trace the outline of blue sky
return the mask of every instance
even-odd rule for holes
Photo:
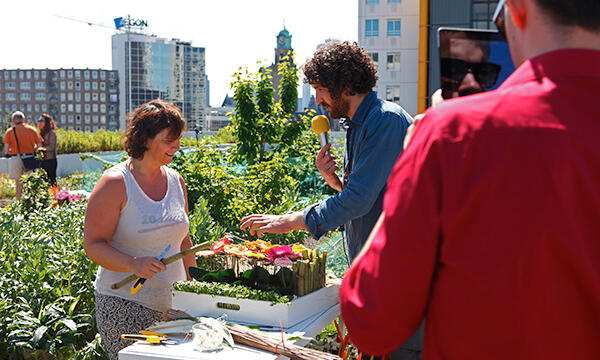
[[[206,71],[209,77],[211,89],[211,106],[219,105],[229,89],[232,74],[241,66],[246,66],[252,71],[256,70],[256,62],[262,60],[272,63],[277,33],[285,26],[292,35],[292,45],[296,53],[296,62],[301,64],[315,51],[316,46],[328,38],[353,41],[357,40],[358,14],[358,2],[354,0],[180,0],[163,1],[149,0],[143,1],[115,0],[97,1],[24,1],[3,1],[3,18],[0,24],[1,39],[0,68],[111,68],[111,37],[113,30],[56,17],[58,15],[113,26],[113,18],[130,15],[135,18],[148,20],[149,33],[162,37],[192,41],[193,45],[206,48]]]

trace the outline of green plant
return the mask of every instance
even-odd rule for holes
[[[57,129],[57,154],[88,152],[113,151],[122,150],[121,140],[122,138],[122,133],[119,129],[113,131],[101,129],[95,132],[86,132],[71,130]]]
[[[216,296],[224,296],[242,299],[247,299],[267,301],[274,303],[287,303],[291,300],[289,297],[281,295],[274,291],[266,291],[253,289],[246,286],[214,282],[180,281],[174,284],[174,289],[179,291],[190,292],[198,294],[204,294]]]
[[[16,186],[15,181],[9,178],[8,175],[3,173],[4,174],[0,174],[0,199],[3,199],[14,198],[16,190]]]

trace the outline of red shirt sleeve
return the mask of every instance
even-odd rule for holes
[[[439,144],[436,135],[437,130],[426,116],[419,125],[417,132],[411,143],[398,160],[389,178],[384,203],[383,220],[379,228],[375,228],[363,252],[354,262],[344,278],[340,293],[340,302],[343,320],[347,325],[352,342],[363,352],[375,355],[388,354],[397,348],[415,332],[424,318],[437,259],[440,237],[441,186]]]

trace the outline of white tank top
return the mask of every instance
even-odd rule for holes
[[[110,241],[110,245],[122,252],[131,256],[142,257],[146,256],[155,257],[159,256],[167,246],[171,245],[169,252],[164,256],[167,257],[180,252],[180,246],[189,230],[189,221],[185,209],[185,200],[178,173],[166,166],[162,167],[167,175],[167,192],[163,199],[159,201],[152,200],[144,193],[126,164],[128,162],[122,162],[107,170],[121,174],[124,180],[127,198],[126,203],[120,213],[118,224]],[[143,305],[154,310],[165,311],[171,308],[172,284],[177,281],[186,279],[183,261],[179,260],[168,265],[166,270],[159,273],[151,279],[146,280],[140,290],[134,295],[129,294],[133,283],[128,284],[117,290],[111,289],[111,285],[126,278],[130,273],[117,272],[109,270],[99,266],[95,283],[96,291],[103,295],[117,296]]]

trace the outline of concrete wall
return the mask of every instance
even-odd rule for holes
[[[80,160],[80,153],[75,154],[66,154],[58,155],[57,164],[57,177],[63,177],[78,173],[100,171],[103,169],[103,164],[99,161],[91,159]],[[112,158],[119,159],[122,151],[112,151],[114,152],[92,153],[90,154],[94,155],[110,156]],[[9,159],[5,158],[0,158],[0,173],[4,173],[8,174],[8,165]]]

